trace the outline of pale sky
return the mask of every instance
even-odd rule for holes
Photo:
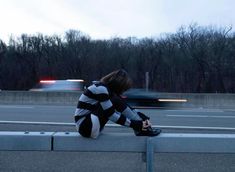
[[[17,37],[23,33],[32,34],[42,33],[46,35],[51,35],[56,34],[61,35],[70,29],[79,30],[89,35],[93,39],[109,39],[113,37],[118,37],[125,38],[130,36],[139,38],[148,37],[157,37],[165,33],[175,33],[179,27],[183,25],[188,26],[189,24],[196,23],[201,26],[215,25],[225,27],[231,26],[235,27],[235,0],[0,0],[0,38],[7,43],[11,34],[12,35]]]

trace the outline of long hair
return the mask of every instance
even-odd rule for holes
[[[127,90],[132,87],[132,81],[128,74],[124,69],[119,69],[121,70],[117,70],[110,73],[100,79],[100,82],[104,83],[111,91],[112,92],[118,95],[120,95]]]

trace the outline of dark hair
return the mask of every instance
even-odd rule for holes
[[[122,94],[124,92],[130,88],[131,88],[132,84],[132,81],[128,74],[124,69],[120,69],[112,72],[101,78],[100,80],[103,84],[107,85],[107,86],[111,91],[112,92],[117,94],[118,95]]]

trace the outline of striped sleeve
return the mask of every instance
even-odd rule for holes
[[[92,97],[98,101],[99,101],[102,108],[104,112],[104,115],[110,120],[115,123],[126,126],[130,126],[130,120],[120,113],[116,111],[110,99],[110,96],[108,91],[106,87],[102,85],[97,86],[95,85],[91,87],[89,87],[89,93],[85,93],[90,95],[88,96],[90,97]],[[85,95],[87,96],[89,95]]]

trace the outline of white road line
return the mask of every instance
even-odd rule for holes
[[[32,109],[35,107],[31,106],[24,106],[10,105],[0,105],[0,108],[4,108],[15,109]]]
[[[195,126],[168,126],[154,125],[153,127],[168,129],[190,129],[205,130],[228,130],[235,131],[235,128],[233,127],[211,127]]]
[[[235,116],[217,116],[211,115],[213,116],[209,115],[211,116],[207,115],[165,115],[168,117],[178,117],[183,118],[181,117],[186,118],[235,118]]]
[[[29,124],[36,125],[60,125],[71,126],[75,126],[75,123],[71,123],[55,122],[42,122],[42,121],[40,122],[36,121],[38,122],[34,121],[0,121],[0,124],[27,124],[31,125]]]
[[[168,117],[179,117],[188,118],[186,117],[190,118],[194,118],[192,117],[197,118],[206,118],[210,116],[204,115],[165,115]]]
[[[224,110],[216,109],[180,109],[178,110],[164,110],[166,111],[170,111],[175,112],[173,111],[179,112],[177,111],[190,112],[206,112],[211,113],[220,112],[224,112]]]
[[[171,126],[157,125],[153,125],[152,127],[164,129],[188,129],[205,130],[226,130],[235,131],[235,128],[231,127],[212,127],[194,126]],[[75,124],[74,123],[70,123],[54,122],[43,122],[19,121],[0,121],[0,124],[23,124],[40,125],[56,125],[71,126],[75,126]],[[109,127],[114,127],[118,128],[123,127],[123,126],[116,124],[107,124],[104,126]]]

